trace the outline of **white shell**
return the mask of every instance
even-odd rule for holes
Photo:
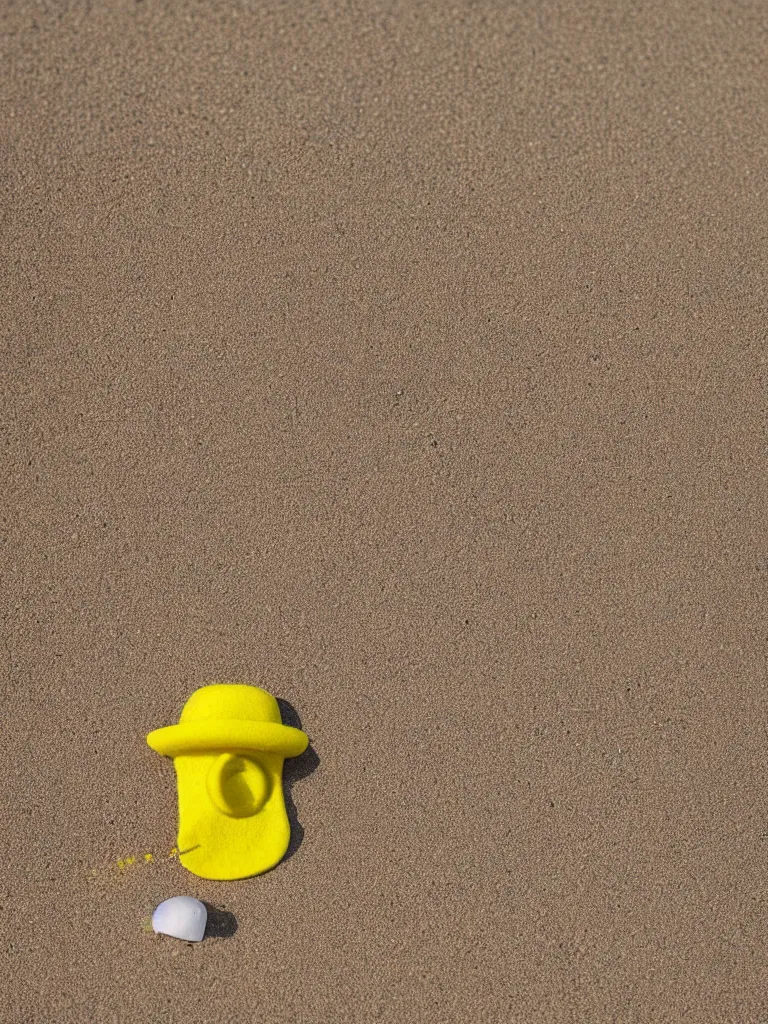
[[[186,896],[175,896],[161,903],[155,910],[152,917],[152,926],[155,933],[163,934],[187,941],[197,942],[203,940],[207,918],[207,911],[205,905],[197,899]]]

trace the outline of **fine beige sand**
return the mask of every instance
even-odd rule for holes
[[[75,0],[65,3],[2,0],[2,136],[1,683],[3,777],[0,843],[0,1020],[5,1024],[465,1024],[763,1022],[768,1020],[767,506],[768,10],[763,0],[456,0],[220,0]],[[288,776],[295,835],[290,857],[268,875],[237,883],[202,882],[171,857],[177,827],[174,769],[144,744],[147,731],[174,722],[191,691],[209,680],[253,681],[271,690],[313,743]],[[152,907],[178,893],[210,903],[213,935],[194,947],[146,932]]]

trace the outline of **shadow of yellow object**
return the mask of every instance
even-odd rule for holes
[[[174,759],[178,786],[179,816],[178,848],[180,862],[191,872],[206,879],[231,880],[253,876],[269,870],[283,858],[291,839],[282,786],[283,759],[303,754],[309,738],[299,729],[283,725],[277,700],[263,689],[246,684],[224,683],[205,686],[195,691],[184,706],[178,724],[149,732],[147,742],[154,751]]]

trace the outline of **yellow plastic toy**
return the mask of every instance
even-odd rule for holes
[[[173,757],[177,775],[179,810],[178,848],[180,861],[191,873],[207,879],[231,880],[249,877],[269,870],[282,859],[290,842],[290,829],[282,788],[283,759],[302,754],[308,746],[308,736],[301,730],[283,725],[277,700],[265,690],[251,685],[226,683],[203,686],[192,694],[182,709],[179,724],[151,731],[146,738],[150,747],[161,755]]]

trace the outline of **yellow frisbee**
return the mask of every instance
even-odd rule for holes
[[[251,685],[226,683],[204,686],[193,693],[184,706],[178,724],[154,730],[147,735],[147,744],[156,752],[173,758],[178,782],[179,826],[177,844],[182,865],[194,874],[207,879],[232,880],[260,874],[275,866],[284,856],[291,837],[282,788],[283,759],[304,753],[309,739],[303,731],[283,725],[277,700],[265,690]]]

